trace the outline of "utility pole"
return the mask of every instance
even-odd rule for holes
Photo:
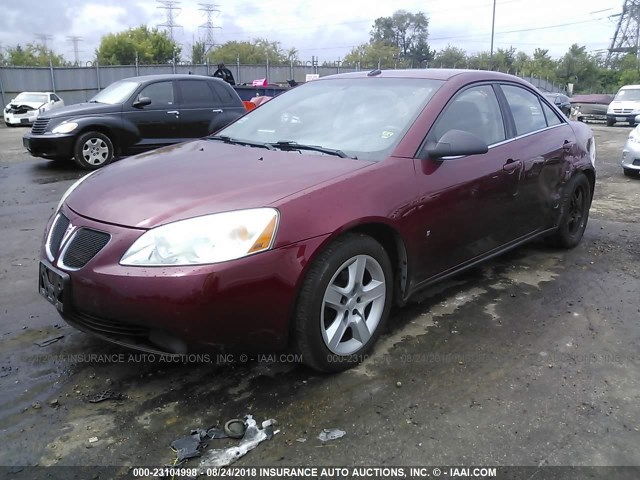
[[[205,30],[205,37],[204,41],[205,49],[204,54],[208,53],[210,49],[214,47],[214,29],[219,27],[215,26],[213,22],[213,17],[215,13],[219,13],[218,5],[205,3],[199,3],[200,7],[202,7],[198,9],[203,12],[206,17],[206,22],[198,27]]]
[[[168,29],[171,41],[174,42],[174,28],[179,28],[182,26],[176,23],[175,18],[180,14],[181,10],[178,6],[181,2],[173,0],[155,0],[161,5],[156,8],[165,10],[166,14],[165,23],[157,25],[160,27],[164,27]]]
[[[611,18],[615,17],[619,17],[615,32],[610,45],[606,61],[608,65],[612,58],[618,54],[635,52],[637,59],[637,63],[640,62],[640,0],[625,0],[621,14],[612,15]]]
[[[496,0],[493,0],[493,9],[492,22],[491,39],[490,54],[490,58],[493,59],[494,43],[495,23],[496,4]]]
[[[48,51],[48,41],[52,39],[52,35],[48,34],[36,34],[35,37],[39,40],[41,45],[44,47],[45,51],[49,52]]]
[[[83,39],[79,36],[68,36],[67,39],[68,41],[72,42],[73,46],[75,65],[78,66],[80,62],[79,55],[79,51],[80,53],[78,46],[79,42]]]

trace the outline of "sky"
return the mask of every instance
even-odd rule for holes
[[[174,21],[182,27],[174,29],[174,39],[183,45],[183,52],[190,52],[191,45],[205,34],[205,30],[198,27],[206,22],[205,12],[200,11],[199,3],[215,3],[219,12],[214,15],[214,43],[249,40],[259,37],[280,42],[283,49],[298,48],[299,58],[305,62],[315,55],[322,62],[340,60],[356,45],[367,42],[373,21],[379,17],[392,15],[398,8],[413,12],[423,11],[429,18],[429,44],[438,51],[450,44],[472,53],[490,50],[493,0],[397,0],[391,1],[353,0],[181,0]],[[112,0],[108,2],[87,0],[0,0],[0,48],[35,41],[38,34],[50,35],[48,47],[74,61],[73,46],[67,37],[73,35],[82,37],[79,47],[81,63],[92,59],[103,35],[143,24],[154,26],[164,23],[166,13],[155,0]],[[562,56],[573,43],[586,46],[587,50],[596,53],[609,47],[619,17],[610,17],[621,12],[624,0],[496,0],[495,33],[494,48],[507,48],[511,46],[531,54],[536,47],[546,48],[554,58]]]

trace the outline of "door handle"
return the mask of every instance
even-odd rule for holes
[[[503,166],[503,171],[508,172],[512,172],[521,167],[522,163],[522,161],[520,160],[508,159],[506,163]]]
[[[224,111],[221,109],[213,109],[212,112],[215,113],[221,113]]]
[[[172,114],[179,115],[179,111],[175,110],[173,111],[167,111],[168,114]]]

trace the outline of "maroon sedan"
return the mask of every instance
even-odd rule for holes
[[[337,75],[310,82],[271,100],[210,137],[129,158],[84,177],[67,191],[47,226],[39,277],[39,290],[71,325],[110,341],[145,351],[179,354],[201,347],[257,349],[295,349],[309,366],[324,371],[340,371],[358,362],[372,347],[385,325],[392,303],[401,304],[421,288],[541,236],[563,249],[578,245],[585,230],[595,183],[595,145],[591,130],[583,124],[569,121],[531,85],[513,76],[490,72],[446,70],[377,71]]]

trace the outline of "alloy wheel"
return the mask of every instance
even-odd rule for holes
[[[82,156],[86,162],[92,165],[99,165],[105,162],[109,157],[109,148],[105,141],[100,138],[93,137],[88,139],[83,145],[82,150]]]

